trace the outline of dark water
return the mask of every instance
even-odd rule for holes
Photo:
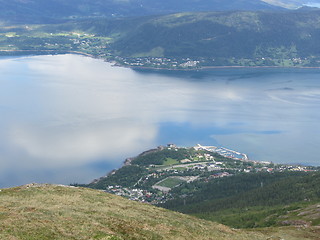
[[[87,182],[104,174],[111,169],[118,167],[126,157],[134,156],[146,149],[171,142],[181,146],[191,146],[199,143],[203,145],[220,145],[248,154],[250,159],[286,163],[299,163],[320,165],[318,150],[320,143],[320,70],[310,69],[227,69],[200,71],[135,71],[130,69],[114,67],[102,61],[75,55],[63,55],[16,58],[0,58],[0,187],[4,187],[31,182],[45,182],[58,183]]]

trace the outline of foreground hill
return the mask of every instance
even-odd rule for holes
[[[74,188],[63,186],[32,184],[9,189],[1,189],[0,194],[0,239],[39,239],[43,240],[50,239],[127,239],[210,239],[229,240],[264,239],[279,239],[266,234],[233,230],[228,227],[171,211],[132,201],[100,191],[80,188]]]

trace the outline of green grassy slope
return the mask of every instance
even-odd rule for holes
[[[112,195],[100,191],[80,188],[74,188],[62,186],[32,184],[9,189],[1,189],[0,194],[0,239],[24,239],[28,240],[35,239],[106,239],[175,239],[217,239],[221,240],[270,239],[277,239],[264,234],[231,229],[225,226],[170,211],[152,206],[131,201]]]

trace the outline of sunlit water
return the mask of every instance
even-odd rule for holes
[[[168,143],[175,143],[181,146],[192,146],[196,144],[224,146],[248,154],[249,158],[280,163],[299,163],[319,165],[320,127],[320,70],[310,69],[228,69],[180,72],[176,71],[136,71],[125,68],[114,67],[103,61],[76,55],[61,55],[12,58],[0,58],[0,187],[4,187],[33,182],[67,183],[79,182],[84,183],[103,175],[113,168],[119,167],[125,158],[133,156],[149,148]]]

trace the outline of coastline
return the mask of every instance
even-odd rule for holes
[[[226,65],[216,66],[211,66],[192,68],[181,69],[171,68],[163,68],[149,67],[145,67],[141,66],[141,67],[117,64],[116,66],[129,68],[133,69],[137,69],[137,70],[141,69],[150,70],[160,70],[179,71],[195,71],[199,70],[199,71],[203,70],[218,69],[242,69],[246,68],[253,69],[269,69],[267,68],[274,69],[320,69],[320,65],[319,67],[310,67],[304,66],[306,67],[300,66],[253,66],[240,66],[234,65],[230,66]]]
[[[0,50],[0,56],[14,56],[10,54],[3,54],[6,53],[19,53],[16,55],[35,55],[33,56],[42,55],[58,55],[71,54],[80,55],[102,60],[106,62],[113,63],[113,66],[117,67],[121,67],[128,68],[135,70],[148,70],[171,71],[196,71],[216,69],[246,69],[244,68],[251,69],[320,69],[320,66],[281,66],[248,66],[232,65],[210,66],[206,66],[190,68],[166,68],[160,67],[162,68],[143,66],[133,66],[121,64],[113,60],[108,60],[102,57],[88,53],[79,51],[70,51],[48,50]]]
[[[0,50],[0,56],[13,56],[9,54],[7,55],[1,53],[19,53],[19,55],[48,55],[57,55],[70,54],[81,55],[93,58],[100,58],[91,54],[79,51],[68,51],[50,50]],[[37,54],[38,53],[40,54]],[[41,54],[42,53],[44,54]]]

